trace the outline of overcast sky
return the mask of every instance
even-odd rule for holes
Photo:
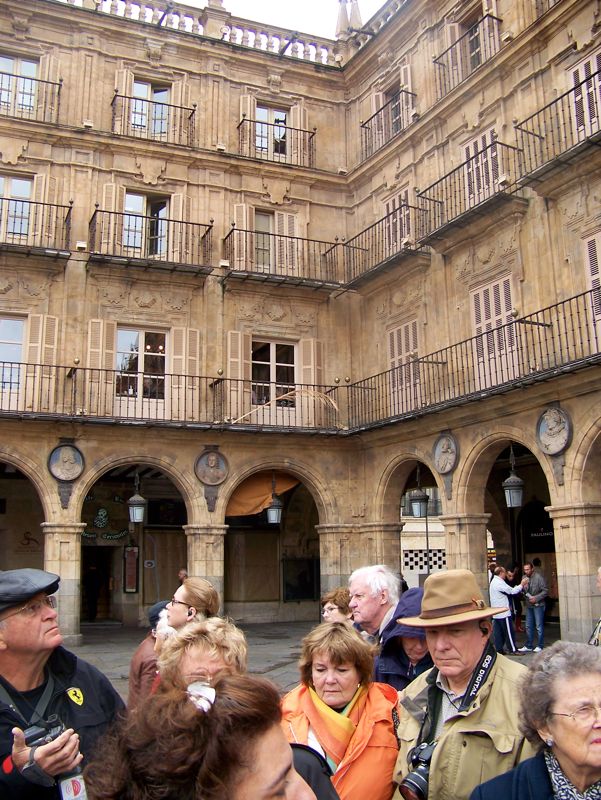
[[[339,7],[339,0],[224,0],[224,8],[235,16],[296,31],[334,38]],[[367,22],[384,4],[386,0],[358,0],[363,24]],[[203,7],[207,4],[205,0],[179,0],[191,6]]]

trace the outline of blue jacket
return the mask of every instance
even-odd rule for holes
[[[397,618],[416,616],[420,613],[423,594],[423,588],[413,588],[403,593],[389,623],[384,629],[380,640],[381,646],[380,655],[375,659],[374,672],[374,681],[389,684],[398,690],[402,690],[421,673],[431,668],[433,663],[429,652],[413,667],[404,650],[399,637],[408,636],[425,640],[425,635],[423,629],[408,626],[397,622]]]
[[[84,757],[83,765],[96,752],[95,747],[97,738],[106,731],[119,712],[126,707],[108,679],[95,667],[80,659],[62,647],[58,647],[52,652],[47,665],[52,671],[56,687],[44,715],[47,719],[52,714],[57,714],[65,725],[74,729],[80,736],[80,749]],[[12,763],[11,754],[13,737],[11,731],[14,726],[23,727],[23,720],[5,703],[0,700],[0,797],[4,800],[59,800],[60,793],[57,787],[43,787],[26,780]],[[79,690],[72,694],[76,699],[69,696],[69,690]]]
[[[471,793],[470,800],[521,800],[553,800],[553,791],[548,771],[545,763],[543,750],[539,754],[518,764],[515,768],[482,784]]]

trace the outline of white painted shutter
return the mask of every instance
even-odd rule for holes
[[[225,392],[228,399],[228,411],[227,416],[230,421],[237,420],[250,422],[254,421],[251,414],[251,365],[252,339],[251,334],[237,331],[229,331],[227,339],[227,357],[229,384],[229,392]]]
[[[234,204],[234,215],[235,229],[233,234],[234,238],[234,263],[232,267],[237,270],[246,270],[251,269],[254,261],[254,208],[244,204]]]
[[[244,94],[240,98],[240,119],[239,138],[240,154],[244,156],[254,156],[255,152],[255,128],[256,106],[255,98],[252,95]]]
[[[297,222],[296,215],[277,211],[274,216],[276,240],[276,273],[291,276],[298,274],[299,258],[300,254],[298,248],[300,241],[296,239],[297,235]]]
[[[301,104],[295,104],[290,111],[290,127],[295,130],[287,132],[289,143],[289,155],[291,163],[304,166],[310,166],[309,161],[308,118],[307,109]]]
[[[588,286],[591,291],[592,313],[596,327],[601,323],[601,281],[600,266],[601,244],[601,234],[600,234],[585,241],[587,267],[588,265]]]

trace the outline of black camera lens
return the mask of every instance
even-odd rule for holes
[[[407,775],[399,787],[400,793],[405,800],[427,800],[428,795],[429,765],[420,765],[417,769]]]

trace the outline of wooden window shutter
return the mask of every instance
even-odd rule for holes
[[[195,329],[180,327],[174,327],[171,331],[170,338],[171,360],[171,396],[172,400],[171,407],[172,414],[179,419],[197,419],[199,412],[199,397],[198,392],[199,376],[199,350],[200,332]]]
[[[41,364],[42,355],[43,322],[44,318],[42,314],[30,314],[28,318],[27,349],[27,364]]]
[[[601,276],[600,271],[599,256],[601,252],[601,234],[585,241],[586,254],[588,269],[588,286],[592,293],[592,308],[595,321],[601,320]]]
[[[234,204],[234,214],[235,230],[233,234],[234,238],[234,263],[233,267],[238,270],[248,270],[254,260],[254,208],[244,204]]]
[[[44,321],[44,327],[42,343],[42,363],[46,365],[56,365],[58,341],[58,332],[59,326],[57,317],[46,315]]]
[[[405,127],[410,124],[412,115],[415,109],[415,98],[412,93],[411,68],[409,63],[403,63],[400,68],[400,89],[406,90],[401,96],[401,115],[403,126]]]
[[[90,319],[88,329],[88,347],[87,360],[88,368],[94,370],[106,370],[108,374],[104,375],[107,381],[112,381],[112,373],[115,369],[115,345],[117,326],[115,322],[108,320]]]
[[[107,253],[115,251],[120,252],[122,245],[124,220],[122,214],[125,204],[125,188],[114,183],[108,182],[102,186],[102,198],[101,205],[96,216],[95,249],[100,245],[100,252]]]
[[[240,154],[244,156],[253,156],[255,148],[255,132],[256,100],[252,95],[244,94],[240,98],[240,119],[239,138]]]
[[[250,334],[237,331],[229,331],[227,338],[227,359],[229,383],[229,389],[226,393],[228,411],[225,416],[230,420],[237,420],[247,415],[252,406],[251,381],[251,364],[252,338]]]
[[[309,160],[309,145],[308,134],[304,133],[308,130],[308,115],[306,107],[302,104],[295,104],[290,111],[290,127],[295,130],[292,132],[288,132],[289,136],[290,158],[292,163],[310,167]]]
[[[300,339],[299,345],[300,357],[300,373],[301,383],[305,385],[316,386],[323,386],[323,344],[320,340],[313,338]]]
[[[296,275],[298,271],[297,230],[297,222],[296,215],[282,212],[276,211],[274,215],[276,242],[276,265],[279,273],[290,275]]]
[[[133,96],[134,73],[130,70],[125,68],[116,70],[115,77],[115,87],[118,97],[113,107],[113,132],[127,132],[130,128],[130,120],[125,120],[124,117],[130,107],[129,102],[121,98]]]

